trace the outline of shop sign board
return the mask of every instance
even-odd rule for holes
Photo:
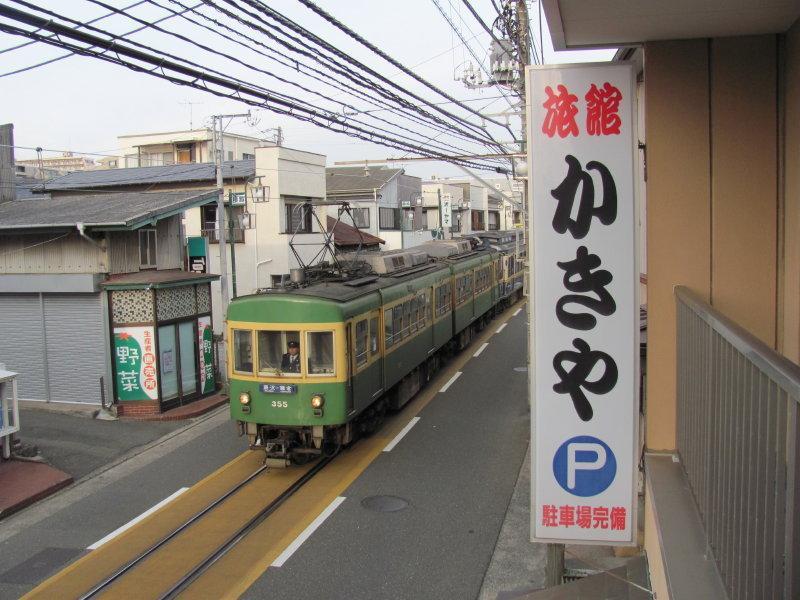
[[[452,227],[452,194],[443,194],[441,198],[441,204],[442,216],[441,214],[442,227]]]
[[[532,67],[527,70],[529,97],[528,122],[529,172],[531,176],[529,203],[532,266],[533,314],[530,332],[532,427],[532,492],[531,539],[538,542],[629,545],[635,543],[636,527],[639,323],[635,166],[636,129],[634,72],[631,65],[623,63]]]
[[[198,326],[198,347],[200,380],[201,384],[200,388],[202,394],[212,393],[215,389],[215,382],[213,364],[213,330],[210,316],[204,316],[198,318],[197,322]]]
[[[158,399],[158,386],[154,331],[152,326],[125,326],[114,328],[114,367],[116,382],[116,396],[119,401],[153,400]]]

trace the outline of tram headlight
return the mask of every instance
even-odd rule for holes
[[[313,408],[318,409],[323,407],[325,402],[324,396],[321,394],[314,394],[311,399],[311,404]]]
[[[246,406],[250,404],[251,398],[249,392],[244,391],[246,392],[241,392],[239,396],[239,400],[240,404]]]

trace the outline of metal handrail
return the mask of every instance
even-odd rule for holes
[[[699,296],[684,286],[675,286],[674,290],[676,297],[682,301],[713,329],[751,361],[763,372],[800,403],[800,366],[794,363],[778,353],[758,338],[702,300]]]
[[[677,447],[687,480],[703,523],[705,539],[730,598],[796,598],[800,589],[800,406],[800,368],[683,286],[675,286],[676,324]]]

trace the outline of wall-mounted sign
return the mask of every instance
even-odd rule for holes
[[[116,382],[116,399],[122,401],[141,400],[156,400],[158,396],[157,369],[155,349],[154,332],[154,327],[115,327],[114,332],[114,367]]]
[[[187,238],[187,247],[188,269],[193,272],[199,273],[203,273],[207,272],[208,240],[205,236],[191,236]]]
[[[529,202],[532,241],[533,325],[530,331],[532,378],[532,539],[539,542],[635,544],[636,518],[639,326],[637,248],[637,220],[634,177],[636,131],[634,71],[628,63],[529,68],[527,73],[530,96],[528,123],[529,171],[532,175]]]
[[[401,207],[406,208],[412,207],[411,206],[411,201],[409,200],[402,200],[401,203]]]
[[[442,213],[441,218],[442,227],[452,227],[452,194],[443,194],[441,198],[441,209]]]
[[[215,391],[215,382],[213,364],[213,331],[210,316],[198,317],[197,323],[198,325],[198,351],[201,395]]]
[[[246,196],[245,192],[229,192],[229,202],[231,206],[246,206]]]

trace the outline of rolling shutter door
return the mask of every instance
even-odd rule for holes
[[[106,317],[102,312],[102,306],[99,294],[44,294],[44,303],[48,364],[51,400],[101,404],[99,378],[105,374],[105,353],[107,345],[103,331],[103,322]]]
[[[19,373],[18,382],[18,395],[22,399],[46,400],[46,394],[40,300],[38,294],[2,294],[0,298],[0,363],[4,363],[8,370]]]

